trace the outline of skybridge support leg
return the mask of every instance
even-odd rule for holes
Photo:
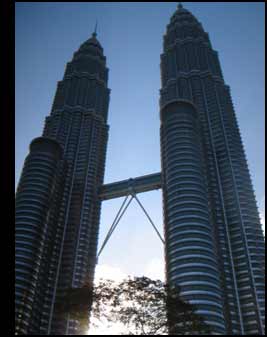
[[[131,193],[127,195],[122,204],[110,228],[105,238],[97,255],[97,259],[96,263],[98,263],[98,259],[99,257],[106,245],[116,228],[119,222],[126,211],[132,200],[135,199],[145,214],[155,231],[158,236],[164,245],[166,243],[165,242],[152,220],[140,201],[137,197],[133,189],[131,187],[130,192]],[[129,195],[131,195],[130,199],[126,205],[127,198],[128,200]]]
[[[158,230],[151,219],[147,212],[135,194],[134,197],[143,211],[147,217],[149,221],[153,227],[161,241],[162,241],[163,244],[165,244],[165,242],[161,235],[160,234]]]
[[[107,243],[117,226],[120,220],[126,211],[131,202],[133,198],[133,196],[132,195],[125,208],[124,206],[126,202],[129,196],[130,195],[127,195],[120,208],[112,224],[104,241],[97,255],[97,261],[99,257]],[[124,207],[124,209],[122,208]]]

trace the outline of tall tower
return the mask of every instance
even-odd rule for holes
[[[43,136],[34,140],[30,147],[30,153],[26,159],[16,196],[16,334],[50,334],[54,335],[79,334],[79,326],[75,321],[61,317],[56,308],[61,303],[68,288],[79,287],[85,282],[93,281],[96,257],[101,203],[97,192],[103,181],[108,133],[107,117],[110,91],[107,86],[108,78],[108,71],[103,50],[94,33],[74,54],[72,61],[67,64],[63,79],[58,84],[51,113],[46,119]]]
[[[214,334],[264,334],[264,283],[264,240],[251,181],[229,88],[224,81],[217,52],[213,50],[209,37],[199,22],[190,12],[179,5],[167,27],[167,32],[164,38],[164,50],[161,56],[161,75],[162,85],[160,103],[161,133],[162,185],[163,190],[166,269],[168,283],[176,283],[181,286],[183,298],[196,305],[199,312],[212,328]]]

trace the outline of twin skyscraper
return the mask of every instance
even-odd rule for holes
[[[179,5],[167,27],[161,59],[161,75],[162,83],[160,105],[161,172],[135,180],[141,183],[136,192],[162,187],[163,196],[166,278],[168,283],[180,284],[182,297],[194,304],[211,327],[213,334],[261,335],[265,334],[265,305],[264,240],[251,181],[229,88],[224,82],[217,51],[213,50],[209,37],[199,22],[190,12]],[[108,71],[103,50],[94,32],[92,37],[82,44],[66,67],[63,79],[58,85],[51,113],[46,119],[42,137],[33,140],[23,168],[16,195],[16,246],[15,265],[16,334],[49,335],[69,335],[82,334],[78,322],[63,316],[55,309],[63,301],[67,289],[82,286],[84,282],[93,282],[97,250],[101,202],[107,198],[112,189],[103,183],[109,126],[107,122],[110,91],[108,87]],[[126,190],[116,196],[128,195]]]

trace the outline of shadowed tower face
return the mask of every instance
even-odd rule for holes
[[[101,203],[98,196],[98,189],[103,183],[106,149],[108,134],[107,117],[110,91],[107,87],[108,71],[103,50],[94,33],[91,38],[84,43],[74,55],[72,61],[67,64],[63,80],[58,85],[51,113],[46,119],[42,138],[32,144],[30,153],[25,164],[16,197],[16,324],[18,334],[79,334],[79,329],[75,321],[61,317],[56,312],[68,288],[82,286],[84,282],[92,281],[94,275]]]
[[[161,108],[161,138],[162,180],[164,211],[166,270],[166,276],[169,283],[176,283],[181,286],[183,298],[196,305],[200,313],[211,327],[214,334],[264,334],[264,241],[248,168],[232,102],[229,88],[224,82],[217,52],[213,50],[208,35],[194,16],[180,4],[167,27],[167,32],[164,38],[164,50],[161,56],[161,73],[162,85],[160,102]]]

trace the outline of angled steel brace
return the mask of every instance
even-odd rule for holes
[[[133,196],[132,195],[125,208],[124,206],[126,202],[129,196],[126,196],[126,197],[121,206],[112,224],[104,241],[97,255],[97,260],[107,243],[117,226],[120,220],[124,214],[131,202],[133,198]],[[124,209],[122,208],[124,207]]]
[[[127,195],[124,200],[116,216],[115,217],[115,218],[109,230],[103,243],[104,244],[108,241],[113,231],[113,228],[116,226],[117,220],[127,200],[129,196],[130,195]]]
[[[135,194],[133,194],[133,196],[136,200],[145,214],[152,225],[158,236],[162,242],[164,245],[165,243],[165,242],[161,235],[160,234],[158,230],[154,224],[152,220],[141,203]]]
[[[126,202],[129,196],[130,195],[127,195],[122,204],[110,228],[105,238],[99,251],[97,255],[97,261],[99,257],[103,250],[113,233],[122,217],[126,211],[132,200],[135,198],[137,202],[143,211],[162,242],[164,244],[166,243],[165,242],[152,220],[145,209],[142,204],[137,197],[133,188],[129,186],[129,191],[131,195],[131,197],[126,206],[125,205]]]

